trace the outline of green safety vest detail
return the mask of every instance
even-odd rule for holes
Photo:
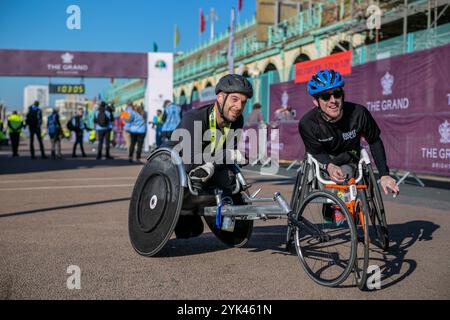
[[[213,110],[210,115],[209,118],[209,127],[211,134],[210,138],[211,146],[211,153],[213,153],[217,146],[218,150],[219,149],[223,147],[223,144],[226,139],[227,136],[231,126],[231,124],[227,124],[224,128],[224,134],[221,135],[219,140],[216,144],[216,125],[217,127],[216,118],[216,106],[214,106]]]
[[[8,117],[8,122],[12,128],[9,127],[9,133],[16,132],[20,132],[22,127],[23,121],[22,117],[18,115],[12,115]]]

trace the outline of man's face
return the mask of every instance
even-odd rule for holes
[[[321,93],[317,100],[313,98],[313,102],[315,106],[320,108],[326,115],[332,119],[337,119],[341,115],[343,102],[343,92],[342,88],[334,88]]]
[[[233,93],[229,94],[226,100],[225,105],[223,108],[223,112],[226,118],[231,121],[236,121],[238,117],[242,115],[247,101],[247,97],[243,94],[239,93]],[[221,92],[218,96],[218,102],[222,105],[226,95],[225,93]]]
[[[78,110],[77,113],[80,117],[81,116],[83,115],[83,110]]]

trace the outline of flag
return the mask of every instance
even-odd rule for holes
[[[179,30],[178,25],[175,25],[174,40],[174,49],[176,49],[179,43],[180,38],[179,34]]]
[[[227,56],[228,66],[228,70],[230,74],[234,74],[234,42],[235,22],[235,10],[233,7],[231,10],[230,32],[229,43]]]
[[[242,9],[243,4],[243,0],[238,0],[238,11],[240,12]]]
[[[158,46],[156,42],[153,42],[153,52],[158,52]]]
[[[200,33],[203,33],[205,30],[205,18],[203,12],[203,11],[200,7]]]

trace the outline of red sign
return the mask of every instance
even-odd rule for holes
[[[49,51],[0,49],[0,76],[22,76],[71,77],[95,77],[118,78],[147,78],[147,53],[82,52],[78,51]]]
[[[322,58],[314,60],[308,61],[303,62],[295,64],[295,83],[302,83],[306,82],[316,73],[321,70],[326,69],[332,69],[337,71],[344,75],[351,73],[352,55],[352,51],[346,51],[339,53],[335,54]]]

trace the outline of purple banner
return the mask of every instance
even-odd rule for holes
[[[4,49],[0,49],[0,76],[35,76],[58,77],[95,77],[118,78],[147,78],[147,53],[124,53],[102,52],[59,51],[14,50]]]
[[[382,138],[386,148],[388,164],[391,168],[416,172],[431,173],[450,176],[450,45],[430,49],[372,62],[354,67],[351,74],[346,77],[345,95],[346,100],[362,104],[368,108],[376,120],[382,131]],[[296,84],[292,82],[271,85],[270,96],[270,120],[275,121],[275,111],[283,105],[290,106],[297,122],[309,110],[313,107],[312,99],[307,93],[305,84]],[[299,135],[297,131],[295,137],[291,136],[280,136],[280,142],[289,150],[293,148],[300,149],[298,139]],[[300,159],[297,157],[284,157],[280,155],[280,159],[285,160]],[[285,125],[280,122],[280,129]]]

